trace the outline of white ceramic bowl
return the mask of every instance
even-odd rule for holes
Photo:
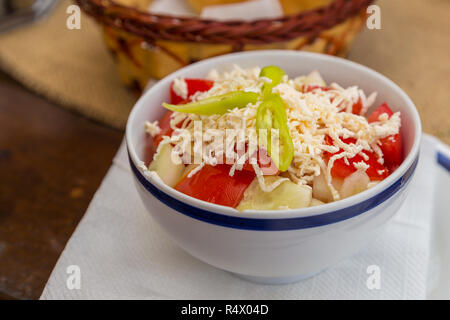
[[[354,254],[369,241],[374,238],[402,204],[418,160],[421,126],[418,113],[412,101],[397,85],[382,75],[366,67],[343,59],[325,55],[293,51],[259,51],[231,54],[205,60],[183,68],[160,81],[143,95],[135,105],[129,117],[126,130],[126,138],[131,166],[135,179],[135,185],[149,213],[184,250],[206,263],[253,281],[264,283],[288,283],[313,275]],[[175,77],[204,77],[213,67],[220,70],[229,68],[234,64],[245,67],[276,65],[286,70],[290,77],[306,74],[316,69],[321,73],[327,83],[336,82],[343,86],[357,85],[367,93],[378,91],[376,106],[386,101],[394,111],[401,111],[403,142],[406,156],[401,166],[387,178],[372,188],[357,195],[335,202],[315,207],[292,210],[268,211],[248,211],[241,213],[231,208],[208,203],[185,195],[167,186],[156,179],[145,176],[139,167],[142,163],[145,142],[144,121],[160,119],[165,111],[160,104],[169,99],[169,85]]]

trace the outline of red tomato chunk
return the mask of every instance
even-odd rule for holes
[[[189,178],[186,175],[175,187],[175,189],[185,194],[204,201],[226,206],[235,207],[240,203],[245,191],[255,177],[254,172],[244,170],[240,171],[236,170],[233,176],[230,176],[229,173],[231,166],[222,164],[214,166],[206,165],[198,172]]]
[[[213,85],[213,81],[202,79],[187,79],[189,78],[183,80],[186,82],[187,88],[187,99],[188,99],[197,92],[204,92],[209,90]],[[170,88],[170,90],[171,104],[177,104],[181,103],[184,99],[176,94],[173,88],[173,82]]]
[[[400,130],[399,133],[394,135],[389,136],[380,140],[381,143],[380,148],[382,150],[384,157],[384,165],[388,167],[390,170],[394,170],[401,164],[403,159],[403,155],[402,136]],[[393,112],[387,104],[385,102],[381,105],[372,112],[368,119],[369,123],[372,122],[378,121],[380,116],[385,112],[390,118],[393,114]]]
[[[389,175],[389,170],[383,165],[379,163],[377,155],[373,152],[363,151],[364,154],[368,156],[368,160],[365,160],[363,156],[359,155],[359,154],[353,157],[348,159],[348,165],[343,157],[334,161],[333,166],[331,170],[331,176],[338,178],[345,178],[358,170],[354,165],[354,163],[362,162],[366,163],[369,167],[366,172],[371,180],[382,180]],[[338,152],[333,154],[325,151],[325,160],[328,162],[331,157],[336,154],[343,152],[342,148]],[[356,143],[356,139],[353,138],[341,139],[345,144],[352,144]],[[333,140],[327,135],[326,140],[327,144],[333,145]]]

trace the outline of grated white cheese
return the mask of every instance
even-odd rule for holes
[[[156,136],[157,135],[161,132],[161,130],[158,124],[160,123],[157,121],[152,122],[146,121],[145,124],[145,132],[149,133],[152,137]]]
[[[353,163],[354,167],[358,170],[363,171],[365,172],[369,167],[369,165],[363,161],[361,161],[359,162]],[[384,173],[384,170],[380,170],[378,171],[383,171]]]
[[[285,104],[289,129],[294,146],[294,157],[287,173],[288,178],[279,179],[275,185],[266,186],[261,170],[256,163],[252,164],[262,191],[269,192],[285,181],[290,180],[298,184],[311,184],[314,178],[324,171],[328,186],[335,200],[339,199],[339,195],[331,183],[331,169],[335,160],[343,158],[347,164],[349,159],[359,154],[367,162],[368,156],[362,151],[373,151],[378,155],[379,161],[383,162],[383,154],[378,145],[380,139],[398,133],[400,126],[400,113],[396,112],[390,118],[386,115],[382,115],[377,122],[369,123],[365,117],[351,113],[352,105],[361,99],[364,114],[375,101],[376,93],[373,93],[367,98],[362,90],[355,86],[344,88],[335,83],[329,86],[330,90],[315,89],[310,92],[303,92],[304,86],[313,84],[322,86],[326,85],[318,73],[289,80],[287,76],[282,83],[273,88],[273,93],[279,93]],[[170,137],[164,137],[163,142],[167,141],[175,145],[180,143],[181,132],[186,129],[190,134],[189,148],[185,151],[188,159],[197,159],[200,166],[190,172],[188,177],[192,176],[206,164],[214,165],[221,162],[224,157],[233,160],[229,175],[234,175],[235,170],[242,170],[243,162],[249,158],[236,152],[235,147],[240,143],[252,145],[256,140],[256,111],[260,101],[240,109],[235,108],[222,115],[213,115],[207,116],[174,112],[170,124],[175,133]],[[241,90],[260,93],[262,85],[270,80],[259,76],[260,68],[243,69],[235,65],[231,71],[221,73],[214,70],[206,77],[214,81],[213,87],[208,91],[195,93],[190,99],[196,101],[234,91]],[[240,138],[228,139],[227,132],[231,129],[240,131]],[[327,164],[323,159],[323,152],[337,153],[341,148],[343,152],[332,155]],[[368,165],[362,161],[353,165],[359,170],[367,170]],[[184,91],[181,78],[174,85],[174,89]],[[341,138],[354,138],[357,142],[349,144],[342,142]],[[217,136],[204,139],[211,131],[218,132]],[[328,135],[333,141],[333,145],[328,145],[324,139]],[[225,150],[217,148],[225,142]]]
[[[211,71],[207,76],[207,79],[214,81],[214,85],[209,91],[203,92],[198,92],[191,97],[191,100],[196,101],[204,99],[208,97],[220,95],[235,91],[243,91],[260,93],[262,85],[267,82],[267,78],[258,77],[261,69],[258,67],[247,69],[243,69],[236,65],[229,71],[220,73],[215,70]]]
[[[188,98],[188,89],[187,84],[185,80],[181,78],[175,78],[173,82],[173,89],[176,95],[177,95],[183,99],[185,99],[184,100]]]

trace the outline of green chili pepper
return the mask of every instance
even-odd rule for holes
[[[273,81],[270,82],[272,83],[265,83],[262,88],[263,97],[264,96],[271,94],[273,88],[282,82],[283,78],[286,74],[281,68],[274,66],[267,66],[260,70],[260,77],[264,77],[268,78]]]
[[[258,106],[256,118],[256,127],[259,135],[261,134],[260,129],[264,129],[267,130],[265,139],[262,139],[265,148],[273,161],[280,171],[286,171],[289,167],[294,155],[294,146],[289,133],[289,129],[287,125],[287,117],[283,101],[278,94],[270,94],[264,98],[263,102]],[[272,129],[278,130],[278,146],[279,146],[278,150],[273,150],[272,147]]]
[[[190,113],[202,115],[223,114],[232,109],[246,107],[249,103],[253,104],[257,102],[259,95],[253,92],[235,91],[222,95],[210,97],[202,100],[181,105],[176,105],[163,103],[164,107],[172,111],[184,113]]]
[[[294,155],[294,148],[287,124],[287,117],[284,103],[279,94],[273,94],[272,91],[274,87],[281,83],[286,73],[278,67],[274,66],[265,66],[260,73],[260,77],[266,77],[273,81],[269,83],[265,83],[262,88],[263,102],[259,105],[257,110],[256,125],[259,134],[261,129],[267,130],[263,142],[268,153],[280,171],[286,171],[289,167]],[[278,150],[272,150],[272,129],[278,130]]]

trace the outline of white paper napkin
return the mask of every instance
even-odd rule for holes
[[[435,153],[437,143],[435,138],[424,135],[419,163],[407,200],[394,219],[389,222],[383,235],[355,256],[310,279],[298,283],[286,285],[258,285],[239,279],[228,273],[210,266],[192,257],[177,247],[146,211],[134,187],[124,145],[120,148],[107,175],[95,195],[85,215],[67,245],[54,269],[42,295],[41,299],[106,299],[119,298],[160,299],[168,298],[179,299],[424,299],[427,293],[427,273],[430,250],[430,233],[436,170]],[[380,268],[380,289],[369,289],[366,283],[369,276],[367,268],[374,265]],[[68,289],[67,282],[73,271],[72,264],[81,271],[80,289]]]

